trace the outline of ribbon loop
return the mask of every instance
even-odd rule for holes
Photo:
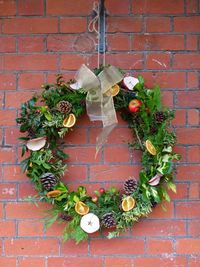
[[[111,87],[118,83],[122,80],[123,76],[119,70],[113,66],[105,67],[103,71],[97,76],[85,65],[83,64],[79,70],[75,77],[76,83],[70,86],[74,89],[77,90],[81,88],[87,92],[86,103],[87,113],[91,121],[95,121],[100,120],[103,124],[103,129],[101,133],[97,137],[96,142],[97,140],[96,147],[96,155],[101,147],[105,142],[108,136],[117,123],[117,118],[116,114],[112,95],[107,96],[106,93]]]

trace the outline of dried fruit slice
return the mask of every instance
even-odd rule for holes
[[[28,141],[26,145],[28,149],[33,151],[37,151],[44,147],[46,143],[46,137],[41,137],[33,139],[32,139]]]
[[[153,145],[150,140],[146,140],[145,144],[146,148],[151,155],[156,155],[157,153],[156,149]]]
[[[116,84],[110,88],[105,94],[107,96],[113,96],[113,97],[117,95],[119,93],[120,89],[119,85],[117,84]]]
[[[133,90],[133,89],[138,82],[139,84],[139,80],[138,79],[131,76],[126,76],[125,78],[124,76],[123,83],[124,85],[127,89],[132,90]]]
[[[162,174],[158,174],[160,173],[157,174],[148,181],[149,185],[154,186],[158,185],[162,176]]]
[[[68,117],[64,119],[63,124],[64,127],[69,128],[73,127],[74,126],[76,122],[76,118],[74,114],[72,113],[70,113]]]
[[[122,203],[122,207],[123,211],[129,211],[135,207],[135,199],[133,197],[129,196],[127,196],[127,197],[123,199]]]
[[[98,217],[95,214],[91,213],[87,213],[89,214],[85,215],[81,218],[80,227],[87,233],[93,233],[99,230],[100,226],[100,222]]]
[[[59,190],[55,190],[51,191],[47,193],[47,197],[56,197],[61,194],[61,191]]]
[[[83,215],[87,214],[89,211],[89,207],[84,203],[80,201],[78,201],[75,206],[75,210],[78,214]]]

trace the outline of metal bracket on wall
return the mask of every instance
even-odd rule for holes
[[[106,26],[106,9],[104,4],[105,0],[101,0],[100,2],[99,11],[99,25],[100,23],[99,28],[99,52],[102,54],[106,52],[106,32],[105,34]]]

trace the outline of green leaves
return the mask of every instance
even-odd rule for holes
[[[176,141],[176,133],[166,130],[174,116],[174,111],[167,108],[163,108],[161,102],[161,93],[158,85],[151,89],[146,88],[144,80],[142,76],[138,77],[139,82],[134,88],[134,90],[121,89],[118,95],[114,97],[115,108],[120,111],[122,117],[127,123],[133,135],[133,140],[130,144],[131,148],[136,148],[142,151],[141,159],[142,167],[139,176],[138,185],[135,191],[130,195],[136,200],[136,206],[131,210],[125,213],[121,208],[122,198],[125,196],[115,188],[111,188],[102,192],[95,191],[96,196],[96,200],[88,195],[85,187],[80,186],[74,191],[69,191],[68,187],[59,180],[64,174],[66,167],[64,161],[68,156],[63,150],[61,146],[61,138],[65,137],[71,130],[63,126],[63,121],[67,115],[59,110],[57,105],[60,101],[65,100],[69,102],[73,106],[71,111],[78,119],[85,111],[86,92],[79,90],[74,91],[70,88],[69,83],[64,81],[62,75],[58,75],[55,84],[46,84],[41,96],[34,96],[28,101],[22,104],[20,116],[16,120],[20,126],[20,130],[25,136],[19,138],[22,142],[22,157],[27,152],[26,141],[32,138],[43,136],[47,138],[46,146],[38,151],[31,151],[28,157],[21,162],[22,168],[31,179],[39,193],[40,200],[52,203],[53,207],[47,221],[47,226],[49,226],[59,219],[62,213],[71,218],[70,222],[65,221],[63,236],[64,240],[71,238],[78,243],[89,236],[80,228],[81,216],[75,212],[75,206],[78,201],[82,201],[89,207],[90,211],[95,214],[100,218],[106,213],[111,212],[116,219],[117,226],[115,230],[109,233],[108,238],[112,238],[118,236],[120,232],[129,228],[143,216],[147,216],[152,211],[152,202],[160,203],[162,200],[171,201],[166,189],[176,192],[176,186],[173,180],[173,175],[172,160],[180,160],[180,155],[173,152],[173,147]],[[58,195],[53,197],[47,196],[47,192],[43,188],[40,181],[40,176],[47,172],[54,174],[58,180],[57,185],[52,189],[60,191]],[[136,98],[141,101],[141,105],[137,112],[131,113],[128,108],[129,102]],[[152,155],[147,151],[145,143],[149,139],[156,148],[156,155]],[[149,183],[149,180],[156,175],[162,175],[158,183]],[[101,66],[101,68],[95,70],[96,75],[105,67]]]

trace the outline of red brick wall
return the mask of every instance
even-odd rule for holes
[[[67,78],[72,77],[82,62],[92,67],[96,66],[96,54],[94,50],[92,38],[87,29],[93,1],[87,0],[0,0],[0,141],[2,145],[0,152],[0,219],[0,267],[52,267],[56,266],[77,267],[81,266],[110,267],[158,267],[162,266],[193,267],[200,267],[200,195],[199,191],[200,185],[199,106],[200,100],[199,96],[200,40],[198,35],[200,28],[200,5],[198,0],[122,0],[106,0],[109,15],[107,19],[107,39],[108,43],[107,62],[116,65],[134,73],[144,75],[147,85],[160,84],[164,103],[178,110],[173,124],[178,136],[178,143],[176,150],[182,154],[182,162],[178,164],[177,179],[177,195],[171,194],[173,201],[167,205],[167,212],[162,211],[161,207],[157,207],[152,214],[134,227],[132,231],[126,233],[118,239],[109,241],[99,236],[77,246],[72,242],[63,243],[58,239],[62,229],[62,225],[56,225],[45,232],[41,219],[45,205],[36,206],[24,202],[23,197],[35,193],[27,178],[20,171],[19,163],[21,159],[18,139],[19,133],[15,120],[20,104],[31,96],[33,92],[40,91],[40,85],[45,82],[54,80],[54,73],[62,72]],[[124,141],[130,138],[130,133],[121,119],[118,126],[111,135],[102,155],[94,160],[95,137],[99,129],[99,124],[91,124],[85,117],[66,141],[80,148],[68,149],[71,156],[69,170],[64,179],[69,182],[71,188],[80,184],[86,184],[89,190],[112,184],[119,184],[130,175],[138,176],[140,154],[130,151]]]

